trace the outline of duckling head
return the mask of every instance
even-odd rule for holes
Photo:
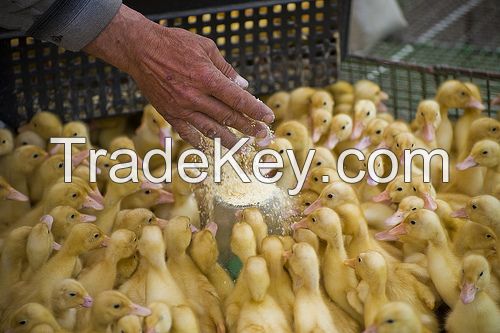
[[[324,147],[317,147],[312,161],[311,163],[311,167],[326,167],[334,169],[337,167],[335,158],[330,150]]]
[[[101,210],[104,208],[102,204],[95,200],[90,194],[90,190],[78,182],[72,181],[74,182],[68,183],[60,182],[55,184],[49,188],[46,198],[47,198],[47,208],[51,209],[58,206],[69,206],[76,209],[85,208],[91,208],[97,210]],[[76,181],[76,178],[72,179]]]
[[[210,230],[206,228],[193,234],[193,236],[189,250],[190,250],[190,254],[194,262],[195,262],[202,272],[207,272],[216,264],[219,254],[219,253],[215,236]]]
[[[338,206],[345,203],[349,203],[358,204],[359,202],[356,194],[354,190],[350,185],[340,181],[338,181],[328,185],[324,188],[319,197],[319,198],[304,211],[304,214],[309,214],[318,208],[323,207],[328,207],[333,209]]]
[[[73,279],[62,279],[54,288],[52,294],[52,303],[56,305],[60,310],[65,310],[73,308],[80,308],[78,307],[90,308],[93,303],[93,299],[81,283]]]
[[[379,202],[391,204],[392,203],[398,203],[402,201],[405,197],[416,194],[416,188],[414,191],[412,184],[404,182],[404,175],[399,175],[392,181],[387,185],[385,190],[371,199],[375,202]]]
[[[78,255],[101,247],[105,247],[108,245],[109,239],[100,228],[95,225],[91,223],[79,223],[74,226],[71,231],[62,247],[61,252],[66,251]]]
[[[376,251],[368,251],[359,254],[356,258],[348,259],[344,260],[344,264],[354,269],[356,273],[362,280],[366,281],[371,288],[374,288],[375,286],[379,286],[380,282],[385,282],[387,279],[387,264],[382,254]]]
[[[422,130],[423,136],[426,142],[432,142],[435,138],[435,133],[441,122],[440,108],[438,103],[433,100],[425,100],[420,102],[417,109],[416,118],[416,122]]]
[[[275,121],[279,122],[283,120],[286,116],[290,99],[290,96],[289,92],[279,91],[270,96],[266,103],[268,107],[272,110],[275,116]]]
[[[437,208],[437,202],[435,201],[436,195],[436,191],[432,184],[433,183],[428,183],[424,182],[422,178],[414,178],[411,182],[413,191],[424,200],[424,208],[435,211]]]
[[[33,172],[39,165],[41,165],[48,155],[48,153],[41,148],[37,146],[28,145],[16,148],[13,152],[15,160],[15,168],[20,172],[26,174]]]
[[[0,176],[0,200],[9,200],[20,201],[24,202],[29,201],[29,197],[14,189],[4,178]]]
[[[496,197],[489,195],[482,195],[471,198],[465,207],[451,214],[454,217],[468,218],[475,222],[482,223],[490,225],[494,225],[497,218],[500,213],[500,201]]]
[[[166,247],[163,235],[161,229],[157,226],[145,226],[142,231],[142,234],[139,240],[138,245],[138,249],[141,256],[147,259],[149,263],[155,266],[160,266],[164,264],[165,251]]]
[[[172,138],[172,132],[171,127],[161,114],[150,104],[145,106],[141,123],[140,127],[136,130],[136,134],[142,131],[152,132],[158,135],[159,142],[161,146],[164,146],[165,138]]]
[[[350,94],[354,94],[354,88],[352,84],[348,82],[343,80],[340,80],[328,86],[328,88],[332,93],[336,101],[341,95]]]
[[[264,258],[257,256],[249,257],[244,268],[244,277],[247,283],[248,288],[253,301],[258,302],[262,302],[266,296],[270,283],[270,279],[268,271],[266,262]]]
[[[27,303],[15,311],[11,318],[9,327],[8,332],[17,333],[31,332],[34,327],[42,324],[46,324],[58,332],[61,328],[55,319],[52,314],[47,308],[42,305],[38,303]]]
[[[471,92],[471,96],[476,100],[482,103],[482,98],[479,87],[471,82],[466,82],[464,83],[470,91]],[[479,109],[477,110],[481,111],[483,110]]]
[[[438,215],[432,211],[425,209],[418,209],[407,215],[407,216],[401,223],[389,230],[377,233],[376,238],[380,240],[394,240],[411,238],[412,239],[425,242],[429,241],[432,242],[442,242],[446,240],[446,237],[442,228]]]
[[[357,100],[366,99],[372,101],[376,106],[378,111],[382,112],[386,112],[387,108],[383,102],[383,101],[387,100],[389,96],[383,91],[381,89],[379,85],[371,81],[367,80],[360,80],[354,84],[355,95]]]
[[[332,118],[330,128],[329,135],[325,145],[330,150],[335,148],[338,143],[347,140],[351,136],[353,128],[353,123],[352,119],[349,115],[345,114],[337,114]]]
[[[115,290],[108,290],[102,292],[95,298],[94,305],[92,308],[92,314],[93,314],[97,324],[107,326],[121,318],[127,315],[147,316],[151,314],[151,310],[134,303],[127,297],[123,294]]]
[[[45,140],[48,140],[52,137],[57,137],[61,136],[62,131],[63,127],[61,120],[58,116],[50,112],[37,112],[27,124],[19,128],[18,131],[21,133],[27,130],[33,131]]]
[[[115,333],[129,333],[142,332],[142,322],[140,318],[138,316],[134,315],[127,315],[125,316],[120,318],[113,327],[112,332]]]
[[[378,148],[389,148],[393,146],[394,144],[394,140],[397,135],[404,132],[408,132],[411,130],[410,129],[406,123],[401,121],[396,121],[391,123],[385,128],[385,129],[383,133],[383,138],[382,140],[377,147]]]
[[[13,151],[14,147],[14,138],[12,132],[9,130],[4,128],[0,128],[0,156],[2,156],[7,154]]]
[[[171,313],[169,307],[165,303],[159,302],[154,302],[147,305],[151,309],[152,313],[144,319],[144,324],[146,333],[169,333],[172,326],[172,318]]]
[[[288,140],[291,144],[294,150],[300,151],[306,149],[308,146],[309,140],[309,136],[307,128],[298,121],[293,120],[281,123],[277,128],[275,132],[275,136],[284,138]]]
[[[374,159],[373,168],[375,173],[377,177],[382,177],[385,171],[383,160],[382,156],[378,156]],[[368,171],[368,166],[366,161],[361,162],[361,169],[365,171],[366,172],[365,177],[368,185],[373,186],[377,186],[378,184],[370,175]]]
[[[292,244],[304,242],[308,244],[313,248],[317,255],[319,255],[320,245],[320,240],[318,236],[312,231],[308,229],[302,228],[298,228],[300,229],[295,229],[293,232],[293,239],[294,243],[291,244],[290,247],[294,245]],[[289,248],[287,251],[291,250],[291,248]]]
[[[135,208],[137,209],[123,210],[119,212],[115,221],[116,228],[125,229],[132,231],[138,237],[142,237],[142,229],[146,226],[154,225],[155,226],[160,226],[160,228],[164,228],[168,222],[166,220],[158,218],[151,210],[144,208]]]
[[[321,138],[324,134],[328,132],[330,127],[332,116],[331,112],[327,111],[324,109],[316,109],[311,112],[312,132],[312,137],[313,143],[317,143]]]
[[[284,252],[284,248],[283,243],[279,237],[271,235],[264,238],[262,242],[261,254],[266,260],[270,265],[277,262],[284,264],[283,257]]]
[[[412,133],[408,132],[403,132],[398,134],[394,137],[394,141],[392,146],[391,149],[394,153],[399,159],[400,162],[403,166],[404,162],[404,151],[407,150],[411,150],[415,147],[416,139],[414,135]]]
[[[355,148],[359,150],[363,150],[367,148],[372,145],[377,146],[383,141],[385,129],[390,125],[385,119],[375,118],[370,121],[367,127],[366,131],[366,135],[362,137],[360,141],[356,144]]]
[[[474,143],[484,139],[489,139],[500,143],[500,122],[492,118],[486,117],[482,118],[473,121],[470,128],[468,137],[471,142]]]
[[[312,190],[303,190],[298,198],[298,202],[295,204],[299,207],[298,208],[299,211],[303,211],[314,202],[318,198],[318,194],[316,191]]]
[[[485,225],[478,223],[473,222],[469,222],[462,226],[462,231],[466,236],[466,240],[464,240],[471,250],[487,250],[487,253],[492,253],[496,251],[496,247],[497,237],[494,231],[489,227]]]
[[[301,242],[293,245],[291,253],[287,254],[289,268],[293,282],[294,290],[303,286],[316,288],[319,284],[319,262],[318,257],[313,247],[307,243]]]
[[[167,255],[172,256],[180,254],[185,252],[189,246],[191,242],[193,229],[189,218],[185,216],[177,216],[169,220],[164,229],[164,237],[167,250]]]
[[[351,136],[351,140],[359,139],[370,121],[376,117],[376,112],[377,112],[375,104],[369,100],[363,99],[356,102],[354,106],[354,117],[353,128]]]
[[[73,121],[66,123],[63,127],[62,136],[65,137],[83,137],[89,140],[89,133],[88,128],[86,124],[80,121]]]
[[[478,165],[490,168],[496,167],[500,162],[500,146],[497,142],[487,139],[476,142],[472,148],[470,155],[463,161],[457,164],[456,167],[459,170],[464,170]]]
[[[134,193],[126,198],[138,206],[150,207],[162,204],[173,203],[174,199],[173,194],[163,189],[157,188],[159,189],[153,188],[147,188]]]
[[[412,195],[404,198],[399,204],[398,209],[393,215],[386,219],[385,224],[388,227],[392,227],[402,222],[407,214],[418,209],[424,209],[424,200],[417,196]]]
[[[485,110],[485,106],[476,98],[474,96],[470,89],[464,83],[457,80],[448,80],[443,83],[438,89],[436,95],[436,101],[441,105],[448,109],[449,108],[473,108],[481,110]]]
[[[317,209],[303,219],[297,222],[292,225],[292,229],[295,230],[302,228],[306,228],[312,231],[319,237],[324,240],[336,240],[338,236],[342,236],[342,230],[340,220],[336,212],[328,207],[322,207]]]
[[[238,256],[240,260],[244,263],[250,257],[256,255],[256,241],[254,233],[251,227],[248,223],[244,222],[238,222],[233,225],[230,242],[231,251]]]
[[[471,254],[465,257],[462,264],[461,283],[460,289],[461,287],[460,299],[464,304],[468,304],[474,301],[477,292],[485,289],[490,284],[490,268],[487,260],[483,256]]]
[[[32,131],[26,131],[22,133],[19,133],[16,137],[14,141],[16,147],[27,145],[34,145],[39,147],[45,150],[46,148],[46,141],[42,138],[36,133]],[[0,133],[0,138],[1,138],[1,134]],[[1,151],[0,155],[2,155]],[[1,139],[0,140],[1,143]]]
[[[113,160],[110,158],[111,154],[107,154],[99,157],[96,162],[96,167],[100,170],[100,174],[97,175],[99,180],[100,179],[107,180],[109,179],[109,172],[112,167],[120,163],[118,160]]]
[[[291,163],[287,153],[286,154],[287,150],[293,150],[293,147],[290,141],[285,138],[280,137],[276,137],[267,147],[267,148],[275,151],[280,154],[283,161],[283,169],[291,167]],[[276,162],[275,158],[269,154],[264,157],[264,162]],[[269,169],[269,173],[279,170],[277,169]]]
[[[108,245],[109,253],[119,260],[120,259],[127,258],[133,255],[137,248],[138,244],[137,237],[135,233],[129,230],[123,229],[118,229],[111,234],[110,240]]]
[[[363,333],[406,333],[419,332],[422,325],[415,311],[408,303],[402,302],[391,302],[382,306],[377,313],[373,325],[367,328]]]
[[[136,150],[135,145],[132,139],[126,136],[121,136],[114,138],[110,143],[109,148],[109,152],[112,153],[118,150],[123,149],[128,149],[134,151]],[[131,158],[129,155],[125,154],[120,154],[117,158],[120,163],[127,163],[131,162]],[[142,167],[142,162],[141,158],[138,156],[138,167]]]
[[[326,111],[331,114],[333,112],[334,102],[334,101],[331,95],[326,91],[323,90],[319,90],[317,91],[311,95],[310,100],[310,111],[311,113],[315,111],[316,110],[322,109]]]
[[[322,192],[325,187],[332,183],[340,180],[336,169],[328,167],[314,167],[308,174],[304,188],[309,189],[318,194]]]

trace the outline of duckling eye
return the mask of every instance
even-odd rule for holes
[[[358,262],[361,263],[362,261],[361,257],[358,257]]]
[[[156,120],[156,119],[153,118],[152,121],[155,125],[157,123]]]
[[[367,111],[366,116],[369,116],[370,114],[370,112],[368,112]]]
[[[415,187],[413,187],[414,192],[416,192],[417,191]]]
[[[115,304],[114,303],[113,308],[118,309],[122,306],[119,304]]]
[[[36,159],[37,159],[39,155],[35,153],[34,155],[33,153],[33,158]]]
[[[461,91],[461,95],[464,96],[466,96],[466,92],[465,91]]]
[[[327,104],[326,100],[325,102],[324,100],[323,105],[326,106]]]
[[[497,130],[496,126],[495,128],[494,126],[491,130],[494,132]]]
[[[75,132],[76,133],[73,133],[74,138],[75,137],[79,134]]]
[[[398,142],[397,145],[398,149],[400,146]]]
[[[486,238],[491,238],[493,236],[489,234],[488,235],[487,233]]]
[[[3,141],[2,139],[2,144],[5,144],[6,142],[5,138]]]
[[[291,132],[287,132],[286,134],[287,136],[291,136],[292,135]]]
[[[346,128],[346,126],[344,125],[340,128],[343,130],[347,129]]]
[[[414,207],[410,210],[414,211],[418,208]]]
[[[145,190],[145,192],[144,193],[148,195],[151,193],[151,190]]]
[[[75,193],[73,193],[72,196],[72,198],[76,198],[78,195]]]
[[[319,166],[323,163],[321,162],[320,161],[316,163],[316,166]]]
[[[314,218],[311,219],[313,223],[316,223],[317,222],[316,218],[312,217]]]
[[[96,233],[92,236],[96,239],[99,238],[100,234],[99,236],[99,233]]]
[[[282,148],[279,152],[279,154],[283,154],[284,152],[284,150]]]
[[[314,181],[317,182],[319,181],[318,177],[314,177]]]
[[[403,190],[401,187],[398,187],[396,190],[400,192]]]
[[[61,162],[58,164],[58,168],[63,168],[64,164],[65,163]]]
[[[20,325],[26,325],[27,324],[27,320],[22,320],[17,323]]]
[[[483,151],[482,153],[483,155],[487,155],[489,153],[487,151]]]
[[[420,116],[424,116],[423,112],[419,113],[422,115]]]
[[[305,206],[310,206],[311,203],[309,202],[305,202]]]
[[[109,166],[108,162],[107,164],[106,162],[104,165],[105,168],[108,168]]]
[[[71,297],[75,297],[76,295],[76,293],[74,292],[70,292],[69,295]]]
[[[412,144],[411,147],[414,147],[414,144]]]
[[[33,123],[33,127],[37,128],[35,127],[37,127],[37,123]]]
[[[327,120],[325,119],[323,119],[323,123],[327,123]]]
[[[376,133],[377,134],[381,134],[381,130],[377,130]]]
[[[412,220],[411,219],[410,224],[415,225],[416,223],[416,221]]]
[[[386,320],[386,324],[387,323],[391,324],[395,322],[394,321],[393,319],[390,319]]]
[[[331,193],[326,196],[330,199],[334,198],[333,197],[333,193],[332,195]]]
[[[151,216],[148,220],[149,225],[151,222],[152,224],[153,219]]]
[[[281,106],[280,103],[278,103],[274,105],[276,106],[274,107],[279,108]]]
[[[477,205],[473,204],[472,207],[473,209],[477,209]]]
[[[480,272],[479,277],[482,277],[484,272]]]
[[[72,219],[76,218],[75,217],[75,214],[73,214],[69,217]]]

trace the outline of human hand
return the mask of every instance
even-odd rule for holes
[[[202,141],[200,133],[211,138],[220,137],[224,146],[231,147],[237,142],[237,138],[227,127],[232,127],[247,135],[265,139],[269,132],[266,123],[272,123],[275,117],[269,108],[245,90],[249,84],[223,58],[212,40],[179,28],[166,28],[151,21],[123,4],[114,19],[97,38],[84,48],[85,51],[129,73],[136,81],[143,94],[168,121],[182,138],[198,148]]]

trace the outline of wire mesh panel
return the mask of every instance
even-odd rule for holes
[[[333,81],[336,76],[337,50],[335,34],[338,28],[338,10],[337,1],[256,1],[237,4],[226,4],[222,6],[149,16],[162,25],[173,27],[181,27],[213,39],[223,54],[239,73],[251,82],[250,92],[257,94],[266,94],[281,89],[288,90],[300,85],[322,86]],[[0,40],[0,108],[1,120],[15,127],[41,109],[59,113],[65,120],[84,119],[140,111],[145,101],[132,79],[115,68],[82,53],[67,52],[51,44],[23,36]]]
[[[447,79],[455,79],[472,82],[477,85],[480,89],[484,103],[487,107],[486,113],[491,116],[497,113],[491,104],[492,100],[500,94],[500,73],[487,72],[440,66],[423,66],[374,58],[351,56],[342,64],[339,78],[352,82],[362,79],[372,80],[378,83],[384,91],[388,92],[390,96],[388,103],[389,110],[399,119],[410,120],[414,118],[418,103],[423,99],[434,98],[438,86]],[[458,109],[449,115],[457,117],[460,113]]]

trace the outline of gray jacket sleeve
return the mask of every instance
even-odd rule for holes
[[[77,51],[81,49],[94,39],[103,30],[116,14],[122,2],[121,0],[0,0],[0,26],[10,29],[20,30],[36,38],[52,42],[69,50]]]

